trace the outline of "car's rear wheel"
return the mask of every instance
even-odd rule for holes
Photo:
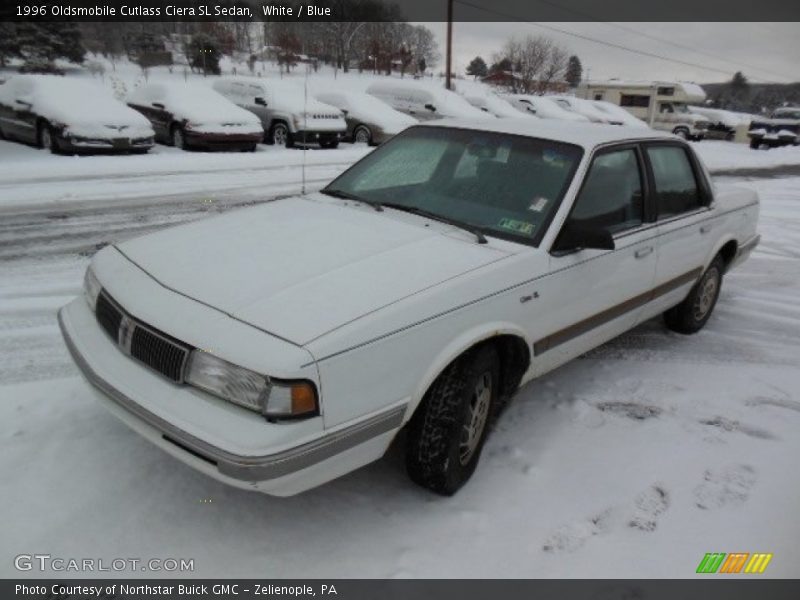
[[[670,309],[664,313],[665,323],[670,330],[685,334],[692,334],[702,329],[710,317],[716,304],[721,288],[725,266],[725,262],[721,256],[717,256],[700,278],[682,303]]]
[[[759,149],[761,145],[761,144],[760,140],[756,139],[751,139],[749,145],[751,149]]]
[[[187,149],[186,139],[184,130],[180,125],[174,124],[171,130],[171,141],[173,146],[180,149],[185,150]]]
[[[372,140],[372,133],[370,129],[365,125],[360,125],[355,128],[353,135],[354,143],[371,144]]]
[[[690,136],[689,130],[683,127],[678,127],[674,129],[672,133],[685,140],[688,140]]]
[[[490,418],[495,412],[499,389],[499,358],[494,346],[484,345],[465,354],[450,365],[434,382],[410,422],[407,435],[406,463],[408,474],[414,482],[439,494],[452,495],[471,477],[477,465],[488,431]]]
[[[37,143],[40,148],[48,150],[54,154],[58,152],[58,147],[55,134],[50,124],[45,121],[39,123],[37,131]]]
[[[293,145],[291,133],[287,125],[282,122],[277,122],[271,127],[270,138],[272,144],[279,146],[290,147]]]

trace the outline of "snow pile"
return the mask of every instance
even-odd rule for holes
[[[386,134],[395,134],[412,125],[417,124],[417,120],[410,116],[395,110],[385,103],[370,95],[362,92],[344,91],[333,89],[323,90],[315,91],[315,97],[325,103],[347,112],[354,119],[367,123],[372,123],[380,127]]]
[[[701,142],[692,142],[693,148],[712,172],[751,169],[774,169],[784,166],[791,166],[800,165],[800,146],[787,146],[765,150],[753,150],[748,145],[715,140],[706,140]]]
[[[593,122],[606,123],[610,121],[608,114],[600,110],[588,101],[577,98],[573,96],[557,95],[550,95],[546,98],[551,99],[564,109],[584,116]]]
[[[154,133],[148,120],[139,113],[113,98],[107,89],[93,83],[78,79],[49,75],[19,75],[10,78],[0,86],[0,103],[19,108],[18,100],[31,104],[30,111],[46,119],[55,126],[66,125],[65,134],[87,138],[103,138],[120,135],[120,131],[130,138],[152,137]]]
[[[228,134],[261,134],[263,130],[260,120],[252,113],[237,106],[209,87],[198,83],[161,82],[141,85],[129,95],[128,103],[151,108],[155,104],[161,104],[178,120],[186,121],[191,127],[192,131],[210,133],[222,132]]]
[[[602,112],[612,116],[614,120],[621,121],[624,126],[639,127],[649,128],[649,126],[642,120],[634,116],[622,107],[607,101],[590,101],[593,106]]]

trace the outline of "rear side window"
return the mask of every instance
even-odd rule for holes
[[[653,170],[658,219],[660,219],[696,210],[704,205],[703,198],[692,165],[685,149],[678,146],[653,146],[646,149]]]

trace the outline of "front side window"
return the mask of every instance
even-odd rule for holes
[[[438,127],[412,127],[394,138],[363,159],[329,185],[324,192],[344,194],[401,210],[424,212],[443,220],[470,226],[486,234],[536,245],[572,179],[583,152],[578,146],[510,134]]]
[[[643,223],[643,198],[641,176],[637,155],[634,149],[625,149],[601,154],[594,159],[570,216],[570,220],[576,220],[593,229],[602,228],[614,233],[638,226]]]
[[[653,146],[646,149],[653,171],[658,215],[659,219],[676,215],[695,210],[703,206],[703,199],[689,158],[685,149],[678,146]]]

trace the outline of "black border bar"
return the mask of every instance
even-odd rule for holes
[[[398,16],[411,22],[444,22],[447,17],[447,0],[37,0],[0,0],[0,22],[59,22],[64,20],[105,22],[116,21],[144,22],[241,21],[347,22],[397,20]],[[606,21],[649,22],[800,22],[800,2],[785,0],[673,0],[663,2],[636,0],[489,0],[453,0],[453,20],[459,22],[602,22]],[[265,7],[272,7],[270,16],[265,14]]]
[[[188,599],[277,600],[318,599],[353,600],[440,600],[444,598],[462,600],[501,599],[506,600],[795,600],[800,597],[800,580],[762,579],[763,575],[742,575],[725,578],[714,575],[706,575],[693,579],[671,580],[369,580],[253,580],[189,580],[185,579],[97,580],[3,580],[0,584],[0,597],[4,600],[18,599],[45,600],[83,600],[103,598],[119,600],[184,600]],[[102,592],[72,593],[59,590],[81,588],[102,588]],[[122,586],[147,587],[142,593],[125,594]],[[16,586],[39,587],[42,593],[21,593]]]

